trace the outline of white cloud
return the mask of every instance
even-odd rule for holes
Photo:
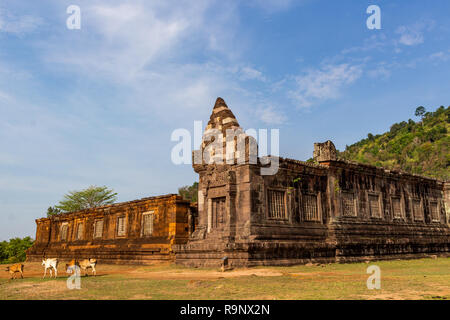
[[[256,69],[246,68],[234,73],[224,66],[241,64],[236,57],[239,53],[233,40],[238,18],[235,5],[208,0],[188,1],[136,1],[120,4],[94,0],[82,5],[82,29],[77,33],[73,32],[61,34],[61,40],[43,44],[43,58],[49,68],[57,68],[58,73],[62,69],[65,74],[75,74],[103,84],[108,83],[119,87],[122,93],[128,90],[131,108],[144,108],[149,112],[156,112],[165,119],[172,111],[176,116],[181,108],[198,108],[205,105],[209,108],[216,95],[233,90],[241,76],[249,80],[262,80],[263,76]],[[196,57],[193,63],[191,57]]]
[[[287,117],[280,111],[275,109],[273,106],[269,105],[270,106],[265,106],[259,107],[261,108],[257,110],[257,115],[261,121],[267,124],[272,125],[280,125],[284,123],[287,119]]]
[[[398,39],[398,43],[408,46],[413,46],[418,45],[423,43],[425,39],[424,37],[424,33],[431,30],[434,27],[435,23],[434,21],[428,21],[424,22],[419,22],[413,25],[409,26],[401,26],[397,28],[396,33],[400,35],[400,38]]]
[[[32,77],[31,73],[10,63],[6,63],[6,61],[0,61],[0,81],[2,81],[7,80],[10,84],[11,80],[18,80],[19,82],[31,79]]]
[[[0,100],[9,101],[13,100],[13,98],[8,94],[4,92],[0,91]]]
[[[402,26],[397,29],[397,33],[400,34],[399,43],[404,44],[402,45],[412,46],[420,44],[424,42],[424,37],[422,32],[418,30],[409,28],[404,26]]]
[[[119,4],[95,0],[82,5],[82,29],[77,33],[61,34],[62,40],[48,45],[43,56],[49,65],[58,64],[67,67],[68,72],[82,73],[88,76],[120,83],[131,83],[149,75],[156,69],[160,69],[162,65],[184,64],[190,55],[199,56],[199,50],[205,55],[204,59],[213,60],[217,55],[234,56],[238,53],[237,44],[233,39],[237,25],[236,5],[206,0],[190,1],[186,0],[174,1],[137,1]]]
[[[266,79],[262,73],[262,72],[250,67],[244,67],[240,69],[241,75],[241,79],[244,80],[259,80],[264,82]]]
[[[429,56],[430,59],[434,61],[445,61],[443,62],[450,60],[450,51],[447,52],[441,51],[434,53]]]
[[[347,49],[342,50],[341,53],[345,55],[353,53],[379,50],[384,48],[390,44],[390,42],[387,37],[384,33],[380,33],[380,34],[373,35],[366,39],[364,39],[364,43],[363,44],[359,46],[355,46]]]
[[[79,45],[75,46],[65,43],[55,43],[47,48],[46,58],[49,63],[57,62],[68,67],[69,71],[79,72],[119,82],[136,80],[151,64],[170,52],[191,23],[188,18],[192,12],[187,12],[185,17],[178,12],[168,13],[159,12],[164,9],[157,5],[152,6],[139,3],[114,5],[110,4],[94,4],[83,11],[83,18],[82,31],[88,29],[91,35],[78,40]]]
[[[372,78],[377,78],[388,79],[391,75],[391,71],[384,65],[380,65],[373,69],[371,69],[366,73]]]
[[[309,107],[313,105],[313,103],[320,102],[330,99],[335,99],[339,97],[341,89],[346,86],[351,84],[361,76],[362,72],[362,65],[352,65],[345,63],[344,64],[332,65],[329,64],[324,66],[320,69],[311,69],[304,75],[295,77],[296,87],[291,93],[291,95],[297,102],[300,107]]]
[[[16,16],[9,13],[0,14],[0,32],[2,32],[19,35],[23,35],[34,31],[43,24],[43,20],[39,17],[30,15]]]

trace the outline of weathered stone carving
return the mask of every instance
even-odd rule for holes
[[[39,260],[43,256],[69,259],[95,257],[101,262],[122,263],[149,263],[174,259],[178,263],[190,266],[222,266],[222,257],[227,256],[230,265],[237,266],[268,265],[285,265],[312,262],[336,262],[423,257],[431,254],[450,255],[450,183],[397,171],[337,160],[335,147],[331,141],[315,144],[314,153],[315,163],[279,158],[279,171],[274,175],[261,175],[261,161],[250,162],[247,136],[245,162],[218,163],[194,162],[193,168],[199,175],[198,214],[197,207],[175,195],[160,196],[37,220],[36,242],[27,253],[28,260]],[[226,129],[242,129],[223,99],[218,97],[206,129],[218,129],[226,135]],[[151,212],[153,220],[144,220],[143,215]],[[200,146],[200,153],[209,145],[207,141]],[[235,148],[233,157],[237,157],[239,150]]]
[[[190,240],[188,244],[174,246],[177,263],[192,266],[221,266],[221,259],[225,254],[233,266],[272,265],[282,265],[311,262],[336,262],[419,257],[431,254],[449,255],[450,232],[447,215],[441,214],[438,219],[436,212],[436,204],[445,200],[447,211],[449,207],[450,184],[435,180],[396,171],[390,171],[367,165],[338,161],[335,145],[330,141],[314,144],[314,163],[280,158],[280,169],[276,175],[262,176],[259,171],[262,162],[222,166],[207,165],[194,167],[200,178],[200,189],[206,189],[206,202],[221,197],[226,197],[226,217],[221,228],[211,228],[201,237]],[[232,115],[222,98],[218,99],[208,126],[223,128],[223,123],[217,117],[216,106],[220,105],[220,111]],[[199,228],[208,229],[208,210],[206,206],[199,210]],[[414,220],[414,211],[422,208],[426,219]],[[427,205],[414,208],[408,199],[416,199]],[[225,171],[234,177],[224,181],[217,174]],[[430,200],[435,207],[428,205]]]
[[[336,149],[333,143],[329,140],[323,143],[314,143],[313,159],[317,162],[323,162],[336,161],[337,159],[337,154]]]
[[[188,223],[196,219],[189,219],[189,215],[196,215],[197,208],[177,195],[168,195],[148,198],[65,214],[36,220],[37,228],[35,244],[27,252],[27,261],[39,261],[44,255],[48,257],[56,257],[69,260],[74,258],[78,259],[95,257],[99,261],[105,263],[129,263],[144,264],[173,259],[172,246],[179,243],[186,243],[189,236],[189,230],[193,229]]]

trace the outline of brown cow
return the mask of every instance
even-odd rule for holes
[[[95,269],[97,262],[97,260],[91,258],[89,259],[82,260],[78,262],[80,267],[85,271],[85,275],[87,276],[88,275],[87,270],[89,268],[91,268],[94,276],[96,275],[96,271]]]
[[[77,260],[73,259],[68,263],[66,265],[66,272],[68,271],[69,267],[73,267],[72,268],[76,265],[78,265],[78,264]]]
[[[19,263],[17,264],[16,264],[6,267],[6,269],[5,271],[9,272],[11,275],[11,279],[16,279],[16,273],[20,272],[22,280],[23,278],[23,273],[24,265],[20,263]]]
[[[96,275],[96,271],[95,268],[97,263],[96,259],[89,258],[91,259],[85,259],[80,261],[75,259],[71,260],[67,265],[66,263],[66,270],[69,274],[69,270],[74,270],[75,265],[76,266],[85,271],[85,275],[88,276],[87,269],[91,268],[94,276]]]

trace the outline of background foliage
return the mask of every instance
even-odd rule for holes
[[[22,239],[20,238],[13,238],[8,241],[4,241],[0,242],[0,263],[5,264],[21,262],[25,261],[26,257],[26,250],[32,246],[34,242],[30,237],[26,237]]]
[[[424,107],[417,108],[415,115],[421,118],[420,121],[416,122],[410,119],[406,122],[396,123],[392,125],[389,132],[377,135],[368,134],[368,137],[350,146],[347,146],[344,152],[339,152],[339,157],[344,159],[373,165],[390,169],[399,169],[412,173],[431,177],[446,180],[450,179],[450,137],[449,133],[450,129],[450,107],[446,108],[442,106],[434,112],[426,112]]]
[[[53,207],[49,207],[47,211],[47,215],[48,217],[62,213],[72,212],[86,209],[91,208],[112,204],[117,200],[117,193],[105,186],[101,187],[94,186],[90,186],[89,188],[79,191],[71,191],[65,195],[63,199],[57,205]]]
[[[189,186],[184,186],[178,189],[179,195],[180,195],[186,200],[188,200],[192,202],[197,202],[198,200],[198,182],[194,182],[193,185]]]

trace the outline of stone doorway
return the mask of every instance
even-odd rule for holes
[[[211,199],[211,204],[209,208],[208,221],[208,232],[210,232],[214,230],[219,230],[223,229],[223,225],[225,220],[226,210],[226,204],[225,206],[226,197],[218,197],[220,198],[215,198]]]

